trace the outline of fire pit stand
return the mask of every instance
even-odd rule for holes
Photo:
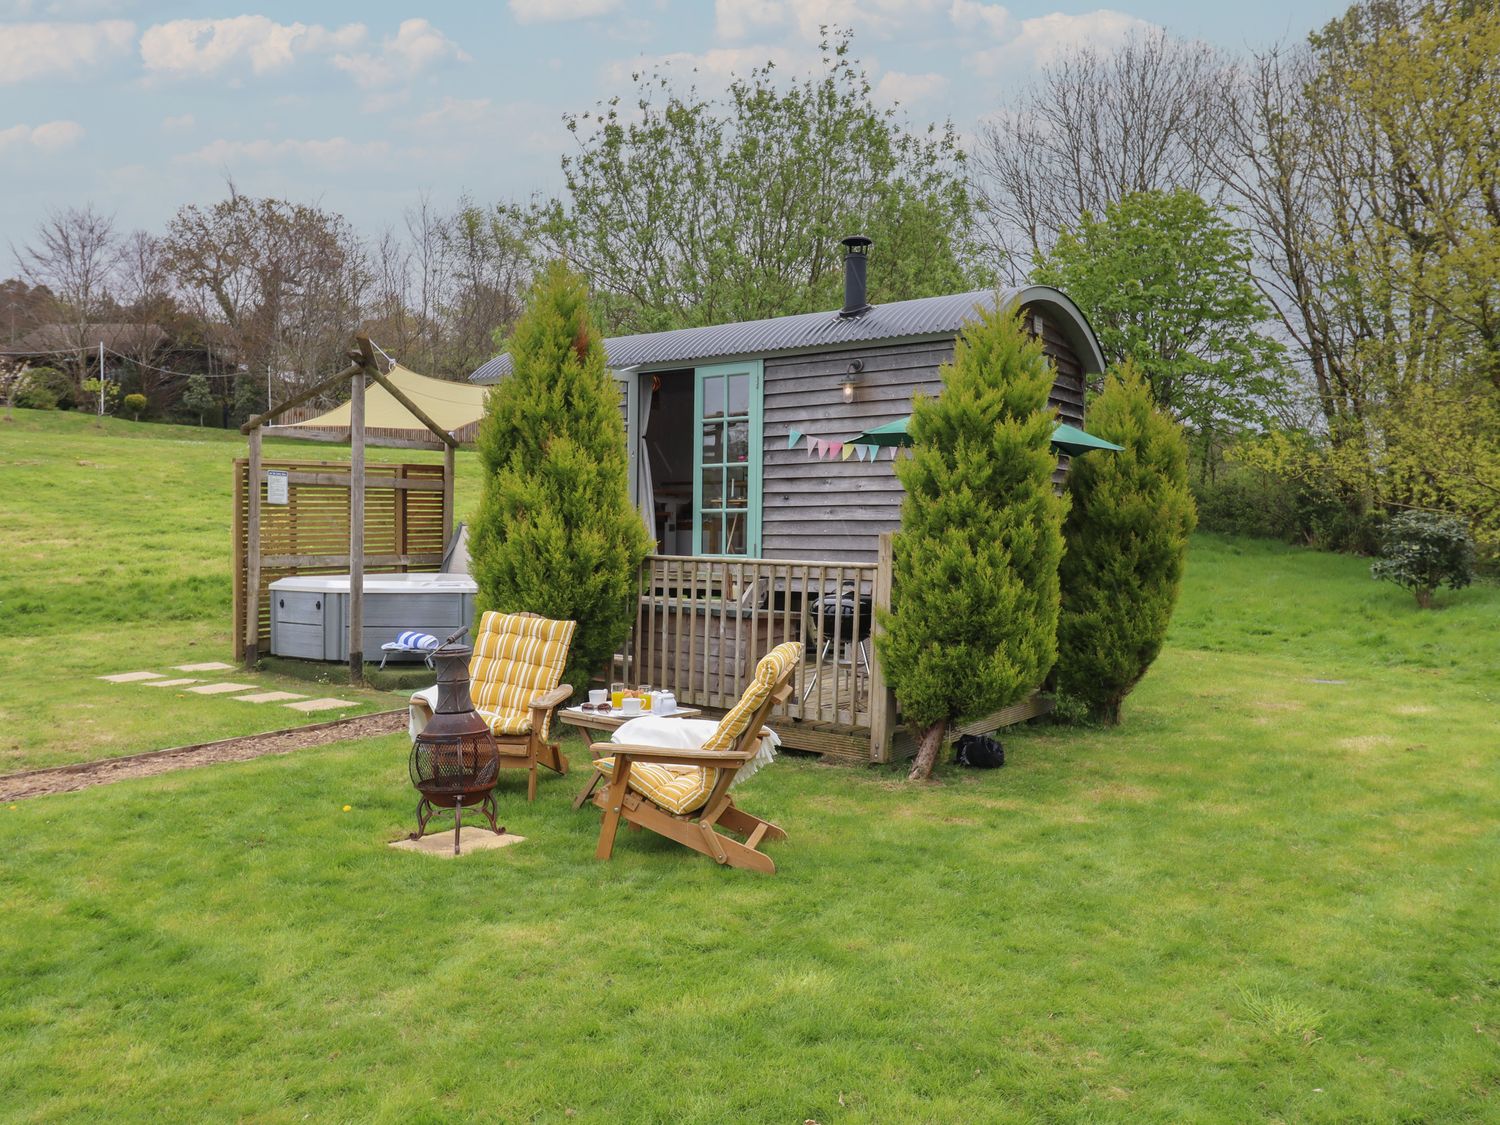
[[[497,823],[497,809],[493,792],[498,779],[501,756],[487,722],[474,710],[469,689],[469,665],[473,647],[456,641],[466,630],[461,630],[431,654],[437,675],[438,697],[431,721],[415,738],[409,760],[409,774],[421,797],[417,805],[418,830],[407,838],[418,841],[425,833],[429,821],[441,808],[454,810],[454,855],[461,854],[462,809],[477,807],[487,818],[492,831],[500,835],[506,830]]]

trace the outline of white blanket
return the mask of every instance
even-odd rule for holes
[[[438,687],[434,685],[413,694],[408,706],[410,735],[413,742],[431,719],[437,701]]]
[[[650,746],[666,749],[700,749],[718,727],[718,721],[698,719],[677,719],[652,716],[643,716],[626,721],[610,735],[612,743]],[[779,741],[776,733],[764,727],[757,754],[741,767],[730,786],[733,788],[773,761]]]

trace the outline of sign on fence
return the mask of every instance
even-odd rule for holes
[[[274,505],[288,505],[289,479],[289,472],[285,470],[268,470],[266,474],[267,484],[267,503]]]

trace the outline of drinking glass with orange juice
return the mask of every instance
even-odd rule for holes
[[[638,692],[642,702],[642,708],[643,712],[650,711],[652,706],[651,693],[651,685],[643,683],[639,685]]]
[[[610,700],[612,709],[619,711],[622,707],[625,694],[625,683],[616,681],[611,683],[611,689]]]

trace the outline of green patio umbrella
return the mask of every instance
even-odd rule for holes
[[[1076,427],[1059,423],[1053,432],[1051,443],[1055,450],[1072,456],[1098,449],[1121,451],[1124,447],[1089,434]],[[907,429],[910,420],[910,416],[868,430],[850,440],[845,444],[886,447],[912,445],[912,440]]]

